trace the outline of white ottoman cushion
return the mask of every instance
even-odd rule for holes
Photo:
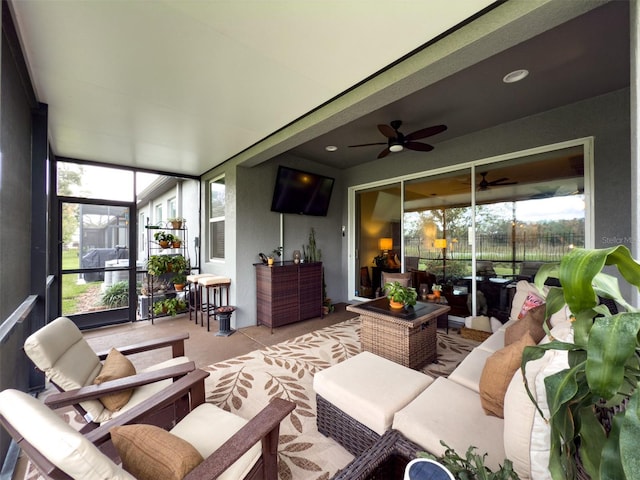
[[[363,352],[342,362],[315,374],[313,384],[315,392],[343,412],[380,435],[390,428],[394,414],[410,402],[433,382],[432,378],[422,373],[403,366],[369,352]]]

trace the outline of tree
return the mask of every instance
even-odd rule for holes
[[[81,184],[83,169],[80,165],[71,163],[59,162],[57,165],[57,194],[60,196],[71,196],[74,192],[73,186],[80,186]],[[62,207],[62,240],[63,244],[69,244],[72,240],[73,236],[78,230],[79,223],[78,208],[77,204],[64,203]]]

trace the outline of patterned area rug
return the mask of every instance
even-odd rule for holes
[[[296,402],[297,408],[281,423],[279,453],[279,480],[327,480],[352,460],[353,456],[334,441],[325,437],[317,431],[315,394],[312,387],[314,374],[359,353],[360,349],[359,333],[360,323],[358,317],[275,345],[206,367],[211,374],[206,381],[207,401],[247,418],[253,417],[275,396]],[[450,335],[438,330],[438,362],[424,367],[422,371],[435,377],[448,375],[478,343],[464,339],[452,330]]]

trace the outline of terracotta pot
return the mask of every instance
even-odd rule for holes
[[[441,291],[436,290],[436,291],[433,292],[434,295],[436,299],[439,299],[441,295]]]
[[[389,300],[390,308],[395,309],[402,309],[404,306],[405,305],[401,302],[396,302],[392,300]]]
[[[169,246],[169,242],[167,241],[159,241],[159,244],[161,248],[167,248]]]
[[[181,247],[181,243],[183,242],[179,241],[177,242],[173,242],[172,244],[172,248],[179,248]]]
[[[180,229],[182,226],[182,222],[180,221],[178,222],[171,222],[173,228],[176,229]]]
[[[183,291],[185,285],[183,284],[174,284],[174,287],[176,291]]]

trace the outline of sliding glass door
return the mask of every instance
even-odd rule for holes
[[[589,212],[585,189],[589,184],[590,161],[585,161],[585,153],[590,151],[590,142],[576,142],[572,145],[493,161],[480,162],[446,172],[405,179],[401,183],[357,191],[355,203],[360,252],[374,253],[375,258],[389,258],[382,246],[386,246],[398,259],[391,258],[397,271],[411,272],[417,288],[427,292],[434,283],[441,285],[451,303],[455,303],[454,315],[491,314],[505,308],[508,287],[514,280],[523,279],[531,280],[542,263],[557,262],[571,248],[588,246]],[[393,205],[392,214],[377,215],[385,198],[387,205]],[[362,277],[356,279],[358,286],[363,284]],[[361,257],[358,268],[366,264]],[[392,243],[381,243],[388,237]],[[396,220],[400,209],[401,220]]]

